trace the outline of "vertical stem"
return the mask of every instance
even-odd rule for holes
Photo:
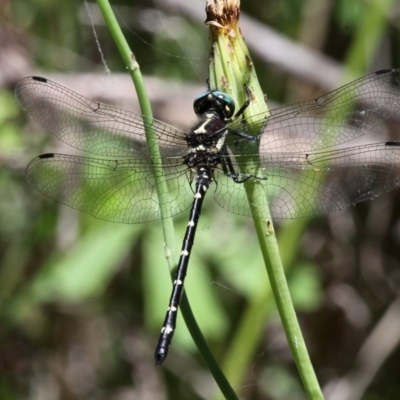
[[[251,103],[244,113],[246,118],[250,121],[252,116],[263,113],[267,119],[269,113],[264,101],[264,96],[257,79],[253,64],[240,30],[238,22],[240,13],[239,0],[209,0],[206,8],[207,12],[207,22],[210,27],[211,47],[210,82],[212,86],[224,91],[228,91],[237,101],[243,97],[245,86],[250,93]],[[265,209],[264,197],[268,195],[263,186],[264,182],[248,180],[244,184],[260,246],[273,293],[289,345],[304,386],[309,398],[315,400],[324,399],[312,366],[294,309],[287,283],[269,210]],[[253,149],[249,149],[248,158],[248,165],[241,166],[241,171],[245,173],[259,167],[259,160]],[[260,215],[267,217],[263,220],[260,219]]]
[[[250,203],[253,216],[254,224],[267,271],[271,287],[277,308],[279,313],[289,346],[305,389],[309,399],[324,399],[312,365],[296,314],[288,286],[279,250],[275,232],[270,217],[263,221],[256,215],[259,215],[257,202],[258,196],[253,196],[255,183],[251,183],[245,184]]]
[[[108,0],[96,0],[108,28],[120,53],[122,59],[132,78],[138,97],[145,128],[148,149],[153,162],[153,170],[155,177],[156,186],[159,199],[160,211],[166,246],[173,252],[175,248],[175,237],[168,194],[168,188],[165,179],[163,179],[163,171],[160,165],[161,158],[156,136],[152,128],[153,114],[139,65],[122,32],[113,12]],[[170,270],[174,269],[173,268],[172,260],[176,259],[173,255],[168,259]]]
[[[151,108],[139,66],[122,32],[109,4],[108,0],[96,0],[112,36],[120,52],[121,57],[130,73],[136,89],[145,124],[147,141],[149,150],[152,160],[160,160],[160,155],[156,137],[151,127],[152,115]],[[191,310],[186,294],[183,293],[180,309],[189,330],[203,358],[214,378],[218,386],[226,399],[234,400],[238,399],[232,388],[222,372],[218,364],[212,354],[200,330]],[[168,198],[168,190],[165,179],[163,179],[163,171],[161,167],[156,167],[161,163],[156,163],[154,169],[162,219],[163,229],[166,246],[173,252],[175,249],[175,238]],[[170,271],[174,271],[176,257],[172,255],[168,260]]]

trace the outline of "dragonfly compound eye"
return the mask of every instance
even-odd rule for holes
[[[202,92],[194,101],[194,110],[197,116],[202,117],[208,113],[213,112],[217,114],[221,119],[228,119],[232,117],[234,113],[235,109],[235,104],[233,100],[229,95],[225,93],[220,91],[212,90],[213,91]]]

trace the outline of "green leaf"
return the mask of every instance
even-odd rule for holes
[[[35,281],[32,285],[32,295],[41,301],[55,301],[67,303],[80,302],[92,297],[98,296],[105,291],[110,281],[121,263],[129,252],[140,230],[140,226],[104,223],[96,223],[94,228],[87,232],[70,251],[48,265],[42,268],[42,272],[37,275]]]

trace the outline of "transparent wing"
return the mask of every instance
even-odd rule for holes
[[[268,123],[264,115],[253,117],[251,122],[228,136],[232,169],[238,172],[248,159],[248,155],[253,153],[259,157],[261,168],[249,171],[247,176],[257,179],[255,195],[266,208],[269,203],[276,218],[295,218],[335,211],[364,200],[370,199],[399,186],[399,157],[400,147],[398,142],[387,142],[339,149],[333,147],[364,135],[380,123],[396,116],[400,108],[400,70],[385,70],[360,79],[317,99],[285,107],[272,111]],[[42,125],[71,146],[103,155],[122,156],[136,156],[129,160],[101,160],[61,155],[45,155],[33,160],[27,170],[27,178],[38,190],[60,202],[106,220],[131,223],[148,221],[159,218],[159,206],[143,132],[144,126],[141,116],[91,101],[43,78],[27,78],[17,86],[17,96],[23,105]],[[187,209],[192,199],[192,191],[188,182],[186,166],[179,164],[178,156],[188,148],[182,133],[156,120],[153,125],[163,147],[163,154],[174,157],[164,157],[161,162],[164,167],[175,214]],[[215,172],[216,181],[215,199],[221,206],[234,213],[249,215],[249,207],[242,185],[234,182],[227,171],[220,169]],[[239,133],[258,136],[258,140],[250,141]]]
[[[77,149],[103,156],[120,157],[128,157],[136,155],[146,156],[148,152],[144,130],[146,124],[141,115],[88,99],[56,83],[44,78],[34,77],[26,77],[17,84],[15,91],[16,96],[23,109],[44,128],[52,133],[60,140]],[[180,156],[185,150],[187,145],[184,139],[184,134],[176,129],[162,122],[153,119],[151,126],[154,130],[159,142],[163,155]]]
[[[271,204],[272,214],[277,218],[296,218],[336,211],[361,201],[373,198],[394,188],[398,187],[400,171],[400,148],[397,142],[389,142],[343,148],[333,147],[361,137],[386,120],[400,117],[400,70],[393,69],[380,71],[357,80],[317,99],[294,104],[271,111],[271,116],[267,122],[265,115],[252,117],[252,123],[243,126],[239,131],[254,136],[260,135],[257,141],[252,142],[233,132],[227,142],[230,146],[232,164],[235,171],[240,171],[240,167],[249,161],[248,154],[259,154],[261,169],[251,171],[245,176],[253,176],[259,179],[255,194],[263,205]],[[220,177],[215,199],[223,207],[233,212],[246,215],[251,214],[242,188],[229,179]]]
[[[269,118],[264,114],[253,116],[250,123],[241,127],[238,131],[255,136],[260,135],[260,153],[281,152],[309,152],[348,142],[357,138],[368,132],[385,120],[390,119],[399,114],[400,108],[400,69],[391,69],[376,72],[352,82],[321,97],[272,110]],[[248,145],[248,141],[232,133],[226,143],[236,151],[241,152],[241,144]]]
[[[261,161],[263,168],[249,172],[260,178],[256,185],[254,197],[262,204],[269,205],[273,216],[277,218],[298,218],[333,212],[365,200],[372,199],[380,195],[400,186],[400,142],[388,142],[307,154],[301,153],[272,153],[263,156]],[[243,186],[234,182],[231,178],[220,175],[217,182],[217,188],[214,194],[215,200],[224,208],[232,212],[243,215],[250,215],[250,211]],[[261,217],[268,217],[261,213]]]
[[[140,223],[159,219],[160,215],[158,198],[151,166],[144,160],[116,160],[98,159],[58,154],[45,154],[32,160],[26,170],[26,178],[30,184],[45,195],[72,208],[88,213],[97,218],[113,222],[132,223]],[[165,170],[164,178],[167,184],[172,215],[177,214],[187,209],[193,200],[193,193],[189,185],[184,166],[170,164]]]

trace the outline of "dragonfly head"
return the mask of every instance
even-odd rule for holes
[[[204,117],[211,113],[212,114],[217,115],[220,119],[226,120],[232,117],[234,113],[235,109],[235,104],[233,100],[230,96],[223,92],[215,90],[204,92],[198,95],[194,101],[193,107],[195,112],[198,117]]]

